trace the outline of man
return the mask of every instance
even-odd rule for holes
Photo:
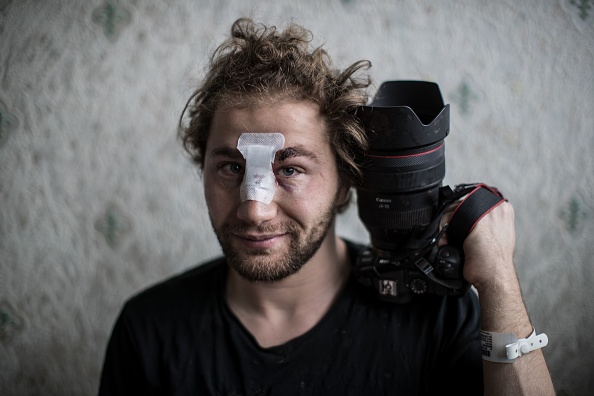
[[[512,258],[514,247],[513,210],[508,203],[501,204],[481,220],[466,240],[464,277],[477,288],[481,304],[472,292],[462,297],[420,297],[405,305],[380,302],[351,276],[351,269],[360,247],[336,237],[334,216],[348,204],[350,190],[361,173],[353,159],[366,148],[365,134],[351,111],[364,103],[368,81],[354,76],[369,63],[360,61],[341,73],[333,70],[323,49],[309,50],[310,33],[294,24],[283,32],[240,19],[232,26],[231,37],[216,50],[205,81],[188,102],[189,125],[180,129],[183,144],[203,171],[205,195],[212,224],[225,256],[148,289],[128,301],[116,323],[106,355],[99,394],[186,395],[347,395],[482,394],[506,394],[554,394],[552,383],[540,348],[523,355],[510,364],[482,361],[479,330],[527,337],[534,331],[523,304]]]

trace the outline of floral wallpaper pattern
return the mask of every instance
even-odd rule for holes
[[[15,114],[11,113],[8,109],[6,105],[0,100],[0,147],[7,141],[10,134],[14,133],[17,129],[19,125],[19,121]]]
[[[92,18],[93,22],[101,26],[106,37],[111,41],[115,41],[123,28],[130,23],[131,15],[129,11],[122,7],[116,1],[106,1],[104,4],[94,10],[92,14]]]
[[[499,187],[515,206],[517,241],[516,261],[526,303],[535,326],[549,336],[550,344],[544,350],[559,395],[594,395],[594,349],[585,330],[594,326],[594,268],[590,262],[594,254],[594,159],[594,78],[594,0],[460,1],[307,0],[299,1],[94,0],[82,2],[0,0],[0,357],[0,395],[95,395],[105,346],[114,321],[124,301],[139,290],[219,254],[202,197],[202,181],[175,139],[179,113],[202,74],[207,58],[237,17],[246,16],[281,26],[293,20],[313,30],[316,45],[324,43],[339,68],[363,58],[371,60],[375,85],[389,79],[416,79],[436,81],[452,111],[451,133],[447,139],[447,184],[482,181]],[[363,242],[369,239],[353,207],[338,219],[339,234]]]

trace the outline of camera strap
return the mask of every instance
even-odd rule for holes
[[[409,239],[402,244],[401,251],[393,253],[391,257],[379,257],[367,249],[358,260],[355,271],[361,282],[374,287],[381,297],[390,301],[405,302],[410,300],[411,293],[420,293],[407,283],[410,279],[402,277],[409,265],[438,287],[433,293],[448,295],[463,295],[471,286],[461,277],[443,277],[439,266],[447,263],[451,252],[446,252],[447,256],[440,257],[440,251],[448,246],[437,247],[443,235],[447,233],[448,245],[463,258],[463,242],[482,217],[506,200],[497,189],[482,183],[457,185],[454,189],[446,185],[440,188],[440,202],[432,221],[427,225],[413,231]],[[447,224],[440,227],[442,217],[455,205],[454,211]],[[438,256],[436,259],[430,257],[434,250]],[[402,291],[398,282],[405,282]],[[405,292],[400,296],[401,291]]]
[[[448,244],[462,250],[463,242],[480,220],[498,205],[506,200],[497,189],[482,183],[457,185],[453,191],[449,186],[442,187],[441,193],[442,197],[442,204],[434,221],[426,228],[426,232],[434,236],[423,235],[420,239],[411,239],[407,244],[407,248],[418,247],[424,254],[440,240],[444,233],[447,233]],[[415,266],[429,279],[448,290],[462,290],[464,282],[462,279],[456,280],[441,279],[435,276],[433,266],[425,259],[423,254],[420,259],[415,262]],[[458,202],[448,223],[439,231],[439,221],[444,212],[456,202]]]
[[[457,185],[452,195],[459,198],[464,197],[459,203],[455,209],[449,221],[447,230],[448,244],[455,246],[462,246],[465,239],[470,233],[481,219],[501,203],[508,200],[495,188],[482,183]]]

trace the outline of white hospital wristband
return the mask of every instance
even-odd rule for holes
[[[514,334],[504,333],[496,333],[481,330],[481,347],[483,360],[501,363],[513,363],[517,357],[519,357],[534,350],[542,348],[548,344],[548,337],[544,333],[537,336],[533,327],[533,332],[528,338],[518,339]]]

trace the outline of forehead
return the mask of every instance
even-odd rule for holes
[[[330,151],[326,127],[318,106],[314,103],[303,101],[283,101],[279,103],[259,103],[244,107],[218,108],[213,118],[207,143],[207,152],[219,147],[236,147],[239,136],[243,133],[282,133],[285,138],[285,147],[300,146],[312,149],[324,154]]]

